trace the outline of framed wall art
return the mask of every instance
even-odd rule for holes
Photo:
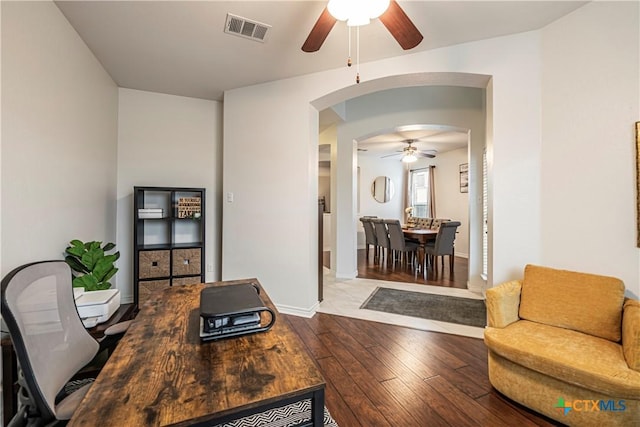
[[[469,176],[468,173],[468,163],[464,163],[459,165],[459,178],[460,192],[463,193],[468,193]]]

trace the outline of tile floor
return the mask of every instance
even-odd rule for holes
[[[328,273],[329,269],[325,269],[323,294],[324,299],[318,308],[318,312],[380,322],[430,331],[446,333],[478,338],[483,338],[483,328],[468,326],[406,316],[363,309],[359,308],[376,288],[380,286],[397,289],[477,299],[482,299],[482,296],[465,289],[461,289],[377,280],[363,279],[337,280]]]

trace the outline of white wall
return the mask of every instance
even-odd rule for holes
[[[221,134],[222,108],[220,102],[126,89],[120,89],[118,139],[118,240],[121,252],[120,270],[123,299],[133,300],[133,221],[133,186],[196,187],[206,189],[206,219],[205,229],[206,237],[205,256],[207,281],[220,280],[220,271],[221,183]]]
[[[279,307],[295,307],[302,311],[312,310],[317,301],[317,233],[315,229],[317,182],[318,111],[350,98],[395,86],[453,85],[477,87],[481,76],[492,76],[492,101],[494,106],[493,163],[494,168],[493,245],[494,257],[492,269],[495,282],[521,275],[525,262],[538,262],[540,258],[539,185],[540,117],[539,33],[532,32],[424,52],[361,65],[361,74],[369,80],[355,87],[350,70],[341,69],[232,90],[225,93],[224,136],[224,191],[235,192],[235,202],[224,204],[223,243],[223,278],[258,276]],[[353,244],[355,248],[355,221],[353,221]],[[255,155],[247,158],[244,153],[251,150]],[[244,170],[250,170],[255,173],[249,177]],[[352,219],[356,214],[354,201]],[[273,160],[264,163],[266,156]]]
[[[636,231],[634,122],[640,120],[640,32],[639,28],[640,4],[636,2],[592,2],[542,30],[542,93],[543,99],[542,122],[542,169],[541,179],[542,263],[555,267],[615,276],[624,280],[630,295],[640,296],[639,263],[640,252],[636,247]]]
[[[405,165],[397,159],[382,159],[359,154],[357,159],[360,170],[360,180],[359,184],[361,193],[360,204],[357,216],[377,216],[382,218],[397,219],[401,220],[404,213],[403,196],[403,192],[405,177]],[[380,176],[388,176],[393,184],[394,191],[392,199],[385,203],[381,203],[375,200],[371,193],[373,181]]]
[[[447,218],[461,223],[456,237],[455,244],[456,255],[467,258],[469,257],[469,193],[461,193],[459,183],[459,165],[469,161],[468,148],[464,148],[447,152],[437,156],[429,162],[436,166],[435,173],[436,209],[436,217],[441,218]],[[481,257],[481,253],[477,253],[476,256]]]
[[[2,130],[1,119],[0,121],[0,242],[2,241],[2,173],[3,168],[2,167]],[[0,243],[0,274],[4,277],[4,272],[2,264],[2,244]],[[0,416],[4,421],[4,404],[0,408]],[[0,30],[2,27],[2,7],[0,3]],[[2,84],[0,83],[0,101],[2,99]],[[4,380],[2,377],[3,374],[0,374],[0,385],[2,385]],[[0,82],[2,81],[2,68],[0,65]],[[0,117],[2,117],[2,103],[0,102]],[[3,356],[0,355],[0,363],[3,362]],[[0,392],[0,398],[3,398],[3,402],[5,401],[2,395],[2,392]]]
[[[1,193],[2,207],[2,277],[14,268],[25,263],[49,259],[63,259],[63,252],[71,239],[111,241],[116,243],[116,191],[117,112],[118,92],[115,84],[53,2],[2,2],[2,162]]]
[[[363,155],[359,152],[357,162],[360,169],[359,183],[360,195],[360,204],[357,210],[357,218],[364,216],[376,216],[381,218],[404,220],[404,214],[403,193],[406,171],[403,163],[397,158],[385,159]],[[394,188],[394,194],[391,200],[385,203],[381,203],[375,200],[371,193],[371,188],[373,181],[379,176],[386,176],[390,178]],[[365,245],[364,230],[361,222],[358,220],[356,224],[358,236],[357,239],[357,249],[364,249]]]

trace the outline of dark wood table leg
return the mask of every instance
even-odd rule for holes
[[[313,425],[315,427],[324,427],[324,402],[325,398],[324,393],[324,387],[322,389],[314,392],[311,401],[311,414]]]
[[[424,277],[428,272],[428,257],[426,251],[426,245],[428,242],[427,236],[421,235],[419,238],[420,247],[419,245],[420,263],[420,267]]]

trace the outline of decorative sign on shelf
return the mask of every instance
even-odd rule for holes
[[[184,197],[178,199],[178,218],[199,218],[201,214],[201,198],[197,197]]]

